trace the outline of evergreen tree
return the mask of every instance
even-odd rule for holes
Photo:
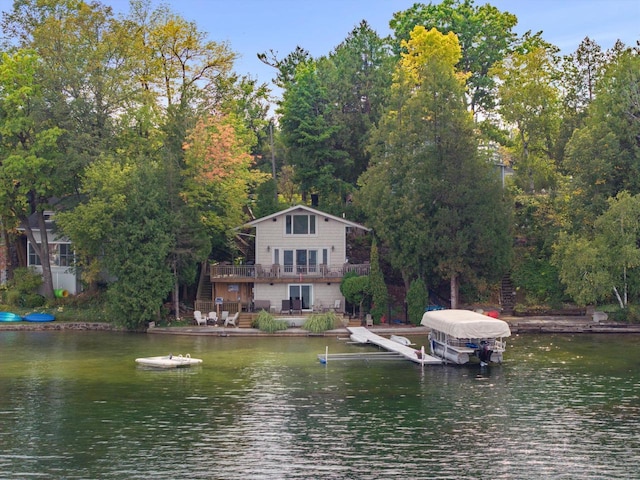
[[[383,274],[380,268],[378,249],[375,239],[372,243],[370,257],[370,291],[372,299],[372,304],[371,313],[373,318],[376,323],[379,323],[382,317],[388,314],[388,293]]]

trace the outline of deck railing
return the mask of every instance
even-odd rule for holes
[[[317,278],[321,279],[330,278],[341,278],[348,272],[355,272],[361,275],[368,275],[370,272],[370,264],[366,263],[364,264],[317,265],[305,266],[277,265],[211,265],[210,275],[212,279],[219,278],[253,278],[260,279],[296,277],[302,275],[308,278]]]

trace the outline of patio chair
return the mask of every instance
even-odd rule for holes
[[[336,314],[337,313],[341,312],[341,301],[342,300],[338,299],[334,301],[333,310]]]
[[[213,325],[217,325],[218,319],[217,313],[214,311],[208,313],[207,321],[213,324]]]
[[[206,326],[207,324],[207,320],[204,316],[203,318],[201,311],[194,311],[194,319],[197,325],[200,326]]]
[[[224,323],[224,325],[225,327],[231,325],[235,326],[233,327],[238,327],[237,322],[239,318],[239,312],[237,312],[231,317],[227,317]]]
[[[366,327],[372,327],[373,325],[373,320],[371,314],[368,314],[367,313],[365,323],[366,321]]]
[[[222,311],[221,314],[220,320],[221,324],[226,325],[226,321],[229,316],[229,312],[227,311]]]

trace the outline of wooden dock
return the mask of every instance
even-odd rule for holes
[[[425,353],[423,349],[419,350],[401,344],[376,334],[364,327],[347,327],[347,330],[352,334],[362,340],[387,350],[386,354],[379,354],[381,358],[386,358],[398,356],[422,365],[443,364],[441,360]],[[339,359],[345,359],[345,354],[336,354],[337,357],[328,356],[324,360]],[[319,359],[322,360],[323,355],[318,355]],[[358,358],[355,354],[353,358]]]

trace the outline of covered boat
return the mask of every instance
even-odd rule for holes
[[[201,364],[203,360],[195,358],[191,358],[190,354],[186,354],[186,356],[168,354],[170,355],[164,356],[146,357],[136,358],[135,362],[144,366],[160,368],[171,368],[188,367],[194,365]]]
[[[477,357],[482,365],[491,362],[501,363],[507,342],[502,339],[511,335],[509,326],[505,321],[467,310],[450,309],[448,310],[428,311],[424,313],[421,324],[428,327],[431,331],[429,336],[432,355],[457,364],[469,363],[472,357]]]

